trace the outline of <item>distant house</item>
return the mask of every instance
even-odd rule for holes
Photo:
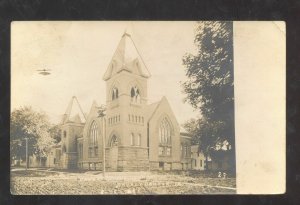
[[[218,161],[214,160],[214,162],[213,160],[210,167],[208,167],[212,170],[217,171],[228,171],[233,167],[230,167],[230,165],[229,160],[230,162],[229,156],[225,154],[226,151],[230,151],[232,148],[232,147],[227,140],[223,140],[225,141],[218,141],[215,147],[214,146],[215,151],[219,151],[219,152],[223,153],[223,159]]]
[[[189,134],[182,132],[180,134],[181,138],[180,139],[181,148],[180,146],[181,156],[181,160],[182,170],[188,170],[192,169],[191,158],[191,136]]]
[[[191,160],[192,170],[205,170],[206,168],[207,163],[208,165],[211,164],[211,160],[208,156],[208,162],[206,162],[206,158],[204,154],[204,153],[199,151],[199,145],[192,145],[191,148]]]
[[[223,160],[218,160],[220,161],[214,160],[209,156],[207,156],[207,160],[203,152],[199,151],[199,145],[192,145],[191,148],[191,154],[192,170],[202,170],[221,171],[227,171],[231,168],[229,162],[229,158],[226,156],[224,156]],[[218,144],[216,146],[216,150],[221,150],[225,151],[229,149],[230,148],[231,150],[231,146],[229,147],[228,143],[224,142],[226,143]]]

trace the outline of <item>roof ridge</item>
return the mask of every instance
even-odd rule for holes
[[[155,107],[155,108],[148,120],[149,121],[150,121],[154,114],[157,110],[162,101],[163,97],[162,97],[160,101],[156,102],[157,104]],[[152,103],[151,105],[152,105],[156,103]]]

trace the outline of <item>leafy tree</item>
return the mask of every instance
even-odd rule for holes
[[[47,152],[54,142],[54,139],[50,135],[49,128],[50,130],[51,125],[46,114],[44,113],[40,113],[35,111],[30,107],[26,106],[20,108],[13,111],[11,115],[10,135],[11,145],[11,157],[16,157],[14,158],[20,159],[20,158],[24,160],[26,157],[25,148],[26,150],[26,143],[25,139],[28,138],[28,155],[35,154],[40,157],[45,157]]]
[[[201,113],[202,119],[197,120],[198,125],[193,132],[197,137],[200,142],[200,147],[205,153],[209,153],[216,158],[224,155],[215,154],[211,153],[217,151],[214,146],[227,140],[233,150],[235,146],[234,129],[234,99],[233,66],[233,26],[232,22],[215,22],[206,21],[199,22],[197,26],[195,39],[194,41],[198,49],[197,55],[187,54],[183,57],[183,63],[186,68],[186,75],[189,79],[182,84],[184,91],[187,95],[185,100]],[[230,160],[235,164],[234,150],[230,152]]]
[[[61,140],[61,130],[60,125],[54,125],[49,129],[50,135],[55,141],[55,144],[58,144]]]

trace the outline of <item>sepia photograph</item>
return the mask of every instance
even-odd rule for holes
[[[13,21],[11,25],[11,108],[10,131],[10,190],[12,195],[134,195],[229,194],[237,194],[237,156],[243,156],[236,150],[236,110],[243,108],[235,100],[235,51],[234,34],[242,34],[245,30],[240,22],[234,31],[235,22],[229,21],[95,21]],[[280,29],[281,24],[267,23],[274,30]],[[249,143],[240,143],[240,149],[248,148]],[[250,49],[246,45],[242,48]]]

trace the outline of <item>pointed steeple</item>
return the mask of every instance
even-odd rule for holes
[[[135,44],[130,34],[129,34],[125,31],[119,43],[110,63],[107,70],[104,75],[102,79],[106,80],[110,79],[113,75],[122,71],[125,71],[139,75],[143,77],[148,78],[151,76],[138,50],[137,49]]]
[[[76,97],[74,96],[73,96],[70,102],[64,115],[63,114],[62,124],[66,123],[67,122],[84,123],[86,121],[86,117],[82,110],[80,105]]]

